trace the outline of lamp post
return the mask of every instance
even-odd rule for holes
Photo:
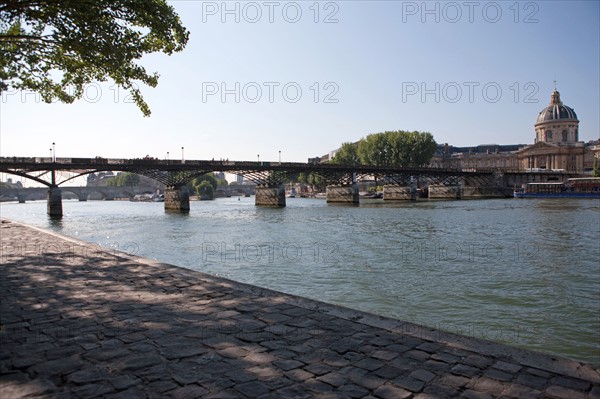
[[[52,162],[53,158],[53,149],[51,148],[49,149],[50,153],[50,159]]]
[[[257,162],[260,163],[260,156],[258,153],[257,158]]]
[[[56,162],[55,144],[55,143],[54,141],[52,144],[52,155],[53,153],[52,158],[53,162]]]
[[[279,150],[279,163],[281,163],[281,150]]]
[[[182,145],[181,149],[182,153],[182,163],[184,163],[184,148]]]
[[[167,151],[166,156],[166,160],[169,161],[169,151]]]

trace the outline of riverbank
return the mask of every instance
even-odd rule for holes
[[[17,223],[4,220],[1,225],[0,306],[0,397],[93,397],[98,396],[130,398],[161,397],[366,397],[393,398],[416,397],[548,397],[571,398],[600,397],[600,370],[596,366],[437,330],[243,284],[135,256],[101,250],[97,246]]]

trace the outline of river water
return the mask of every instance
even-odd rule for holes
[[[2,203],[0,209],[3,217],[46,228],[118,251],[123,251],[239,281],[462,334],[600,364],[600,200],[524,200],[512,199],[457,201],[427,201],[412,203],[385,204],[380,200],[363,201],[359,207],[329,205],[318,199],[288,199],[286,209],[256,208],[253,197],[192,202],[190,215],[165,214],[162,203],[140,203],[116,201],[63,201],[64,217],[58,222],[47,219],[45,201],[24,204]]]

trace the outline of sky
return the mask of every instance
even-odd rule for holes
[[[540,111],[548,105],[555,83],[565,104],[575,109],[580,121],[580,141],[599,139],[600,78],[600,10],[598,1],[469,2],[355,1],[287,1],[223,2],[179,0],[170,2],[191,34],[185,51],[172,55],[154,54],[144,57],[139,63],[161,75],[157,88],[139,86],[153,113],[146,119],[128,97],[128,93],[111,82],[89,84],[82,99],[73,104],[43,103],[34,93],[9,91],[0,98],[0,156],[49,156],[54,141],[56,157],[140,158],[148,155],[159,158],[179,159],[184,154],[185,159],[214,159],[275,161],[306,162],[308,158],[326,154],[348,141],[356,141],[369,134],[389,130],[428,131],[437,142],[460,146],[484,144],[533,144],[535,119]]]

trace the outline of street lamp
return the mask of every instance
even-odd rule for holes
[[[260,156],[258,153],[257,158],[258,163],[260,163]]]
[[[281,150],[279,150],[279,163],[281,163]]]
[[[52,148],[49,149],[50,153],[50,158],[52,162],[53,156],[53,152]]]
[[[182,153],[182,163],[184,163],[184,148],[182,145],[181,149]]]
[[[169,161],[169,151],[167,151],[166,156],[166,160]]]
[[[55,144],[55,142],[53,142],[52,145],[52,149],[53,157],[52,155],[53,162],[56,162]]]

